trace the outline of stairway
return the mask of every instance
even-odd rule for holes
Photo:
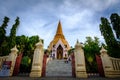
[[[47,63],[46,70],[46,76],[50,76],[48,77],[55,76],[59,76],[57,77],[62,76],[72,76],[72,71],[71,62],[70,61],[67,63],[64,62],[64,60],[60,60],[54,59],[56,60],[52,60]]]

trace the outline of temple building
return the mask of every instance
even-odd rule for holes
[[[66,40],[62,30],[62,26],[60,21],[59,21],[56,33],[53,40],[51,41],[48,47],[48,49],[51,53],[56,59],[62,59],[68,56],[68,51],[70,48],[70,47],[67,41]]]

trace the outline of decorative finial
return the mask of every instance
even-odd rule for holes
[[[100,53],[105,53],[103,52],[107,53],[107,51],[108,50],[104,49],[103,45],[100,51]]]
[[[16,46],[16,44],[11,50],[11,51],[15,51],[18,52],[18,50]]]
[[[76,43],[79,44],[79,41],[78,38]]]
[[[75,47],[82,47],[82,44],[80,43],[78,39],[77,39]]]
[[[40,40],[37,44],[36,42],[36,46],[42,46],[43,44],[42,45],[42,40],[40,38]]]

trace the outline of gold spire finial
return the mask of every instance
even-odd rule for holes
[[[59,21],[57,29],[56,34],[63,34],[62,30],[62,26],[60,21]]]

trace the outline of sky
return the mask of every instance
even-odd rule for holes
[[[97,37],[98,37],[100,42],[104,42],[104,39],[99,29],[100,19],[101,17],[105,17],[109,19],[110,15],[113,13],[118,13],[120,16],[120,0],[0,0],[0,24],[1,26],[4,17],[6,16],[10,18],[10,21],[6,30],[7,32],[6,36],[7,35],[9,35],[11,27],[15,22],[16,17],[18,16],[20,19],[20,24],[18,29],[17,30],[17,36],[24,35],[31,37],[29,36],[40,35],[38,36],[42,39],[44,39],[44,48],[47,48],[49,44],[53,39],[58,25],[59,20],[61,21],[63,32],[66,39],[70,45],[74,47],[75,44],[77,39],[81,42],[83,42],[83,44],[86,40],[86,37],[89,36],[93,38],[96,36]]]

